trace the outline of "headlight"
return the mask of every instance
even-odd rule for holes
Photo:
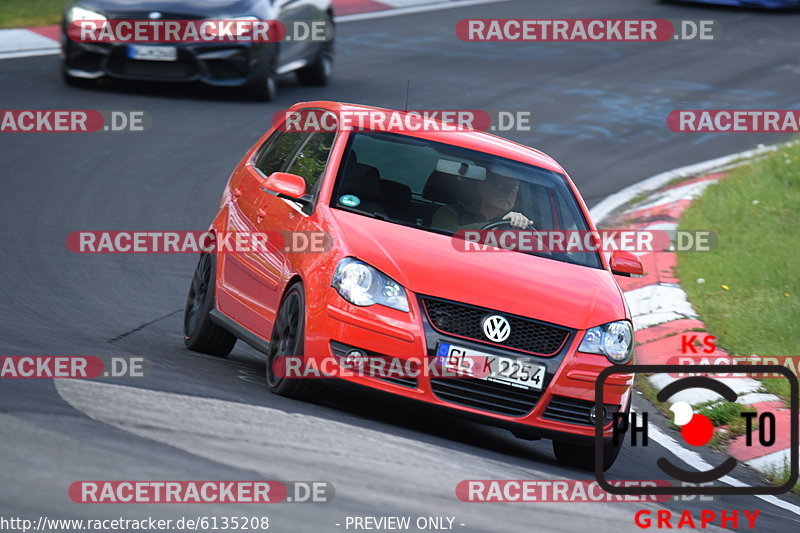
[[[344,299],[357,306],[368,306],[379,304],[405,312],[409,312],[409,305],[404,288],[385,274],[373,267],[352,257],[346,257],[340,261],[336,268],[331,285],[335,288]]]
[[[624,364],[630,361],[633,355],[633,329],[630,322],[623,320],[591,328],[586,333],[578,349],[580,352],[604,355],[613,363]]]
[[[86,9],[78,6],[74,6],[67,11],[66,16],[67,22],[81,21],[88,20],[106,21],[107,17],[97,12]]]

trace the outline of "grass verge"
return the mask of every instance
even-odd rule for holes
[[[44,25],[60,24],[62,14],[65,7],[72,0],[1,0],[0,5],[0,28],[20,28]]]
[[[690,300],[712,334],[716,336],[721,347],[735,356],[771,356],[800,355],[800,279],[797,262],[800,257],[800,145],[794,144],[734,170],[730,176],[709,187],[688,209],[680,223],[680,230],[711,230],[718,234],[718,245],[712,252],[684,252],[678,254],[677,273]],[[788,399],[788,382],[784,379],[763,379],[765,388],[784,399]]]

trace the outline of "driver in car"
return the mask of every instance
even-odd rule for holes
[[[475,205],[467,205],[461,202],[455,204],[443,206],[437,210],[432,219],[432,226],[453,231],[480,229],[490,223],[502,221],[507,221],[512,228],[519,229],[525,229],[532,225],[532,221],[521,213],[513,211],[520,185],[518,180],[490,172],[486,179],[478,185],[479,198]]]

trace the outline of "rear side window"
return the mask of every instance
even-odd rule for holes
[[[331,132],[319,132],[317,133],[311,133],[303,142],[300,148],[294,156],[287,172],[303,177],[306,183],[306,194],[314,194],[318,188],[319,180],[325,169],[327,162],[335,137],[335,133]]]
[[[274,172],[283,171],[287,164],[299,145],[308,134],[301,132],[275,132],[267,142],[261,153],[257,158],[255,166],[267,177]]]

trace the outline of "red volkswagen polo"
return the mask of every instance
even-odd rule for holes
[[[396,112],[333,102],[312,102],[293,105],[288,120],[322,114],[337,126],[310,131],[278,122],[243,158],[226,185],[219,211],[209,229],[216,234],[325,235],[327,245],[315,251],[299,250],[273,239],[243,252],[202,254],[192,282],[185,311],[184,336],[188,349],[225,357],[239,338],[267,354],[267,384],[274,393],[305,399],[318,397],[322,380],[292,377],[276,370],[278,361],[290,355],[310,366],[332,360],[348,367],[371,360],[424,363],[425,368],[462,368],[467,361],[488,361],[483,372],[420,372],[395,375],[354,372],[337,374],[338,378],[442,407],[503,427],[526,439],[550,438],[558,461],[584,469],[594,469],[593,441],[597,416],[603,417],[605,469],[614,462],[621,446],[612,443],[613,414],[630,410],[632,376],[614,375],[604,385],[602,414],[595,410],[595,384],[599,373],[609,365],[629,363],[633,356],[633,330],[630,315],[614,275],[641,275],[642,265],[631,253],[614,252],[609,259],[597,252],[468,251],[460,237],[468,229],[595,230],[587,209],[566,171],[544,153],[476,130],[451,131],[446,123],[428,122],[442,127],[398,128],[380,120],[357,127],[342,127],[347,117]]]

